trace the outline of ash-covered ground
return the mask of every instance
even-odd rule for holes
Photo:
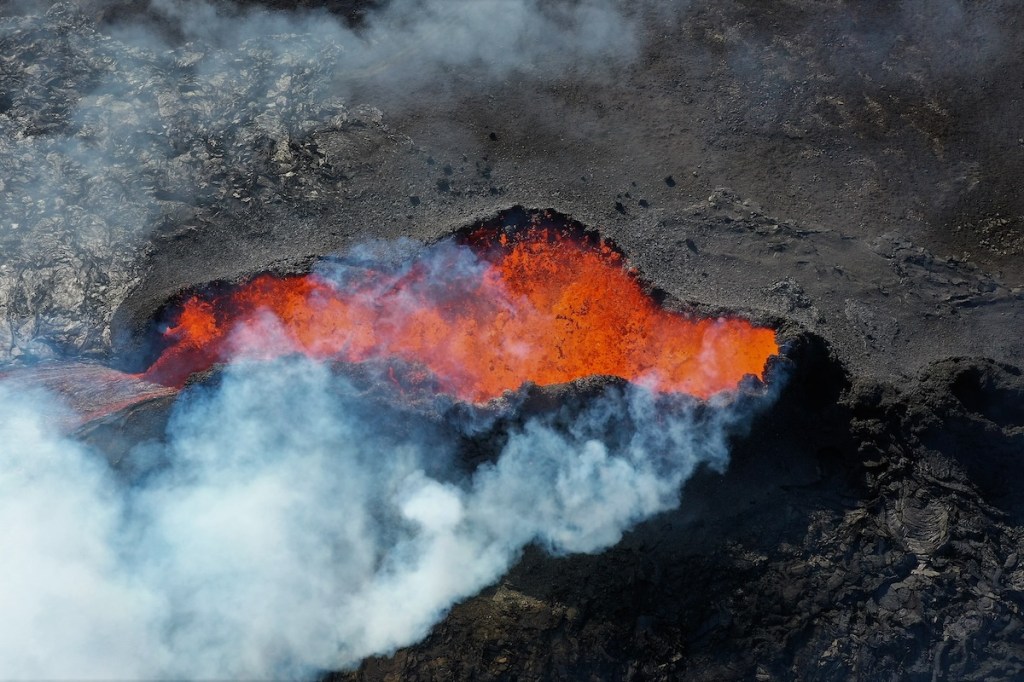
[[[420,643],[364,660],[354,671],[316,673],[338,679],[1017,679],[1024,673],[1024,493],[1024,339],[1024,118],[1024,13],[1015,2],[814,2],[412,1],[214,5],[157,0],[148,4],[83,0],[78,3],[21,2],[0,8],[0,362],[23,378],[36,366],[103,365],[136,372],[152,359],[152,319],[181,292],[262,272],[305,272],[318,258],[376,240],[431,240],[516,207],[557,209],[613,240],[652,287],[702,311],[735,311],[778,327],[790,361],[777,401],[750,419],[749,432],[730,433],[731,461],[723,474],[703,468],[684,485],[681,506],[640,523],[607,551],[557,557],[529,542],[509,572],[479,594],[460,600]],[[149,396],[143,404],[89,421],[73,437],[131,470],[140,443],[161,442],[173,397]],[[548,391],[539,402],[556,411],[590,389],[570,386]],[[295,627],[295,637],[333,641],[328,619]],[[81,414],[101,413],[79,389],[70,401]],[[493,453],[493,432],[471,434],[472,447]],[[217,656],[253,654],[226,643]],[[254,670],[227,664],[200,672]]]

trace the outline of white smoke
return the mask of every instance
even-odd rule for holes
[[[638,56],[641,27],[628,5],[612,0],[393,0],[369,9],[358,28],[323,10],[277,10],[202,0],[149,0],[147,12],[162,19],[163,29],[130,21],[112,26],[108,32],[117,39],[118,59],[151,72],[154,79],[185,76],[201,87],[223,88],[225,100],[221,109],[206,113],[216,122],[229,109],[239,83],[247,90],[251,100],[265,107],[261,113],[296,124],[308,113],[294,107],[308,107],[310,95],[317,99],[341,98],[349,106],[354,92],[365,98],[362,103],[393,109],[428,98],[434,107],[447,95],[464,95],[517,78],[535,81],[606,79],[615,69],[629,64]],[[127,95],[119,83],[113,89]],[[100,0],[93,9],[109,4]],[[160,118],[155,109],[148,115]]]
[[[437,424],[424,419],[395,419],[321,364],[293,358],[268,363],[237,363],[226,370],[217,386],[186,391],[175,408],[166,445],[141,448],[132,455],[140,462],[159,462],[130,475],[112,472],[101,455],[50,430],[43,415],[53,410],[44,399],[14,395],[0,384],[0,671],[9,679],[70,678],[310,678],[325,670],[353,667],[370,654],[385,654],[422,639],[454,603],[499,580],[531,542],[556,553],[597,552],[616,543],[630,526],[678,504],[681,487],[697,466],[725,467],[727,434],[750,416],[736,402],[700,407],[692,401],[667,401],[639,387],[611,388],[575,413],[532,418],[511,433],[496,460],[467,473],[451,463],[458,453]]]
[[[136,678],[151,675],[168,660],[158,638],[153,637],[156,616],[165,608],[161,596],[135,575],[123,555],[122,518],[126,500],[103,460],[77,443],[54,435],[48,418],[54,407],[42,397],[15,393],[0,384],[0,614],[0,676],[10,679]]]
[[[78,3],[22,0],[11,7],[0,2],[0,50],[10,57],[0,72],[0,233],[8,268],[0,269],[0,360],[49,358],[108,351],[110,315],[136,282],[152,233],[189,224],[204,205],[241,205],[257,195],[270,202],[289,194],[293,143],[359,122],[383,138],[378,106],[392,116],[409,105],[427,102],[436,110],[459,97],[519,79],[532,82],[600,80],[633,60],[638,50],[637,25],[614,0],[397,0],[369,13],[358,30],[324,11],[272,11],[197,0],[152,0],[135,9],[162,21],[142,22],[121,0],[82,0]],[[335,191],[336,179],[324,180],[312,166],[296,174],[313,185],[302,196]],[[93,20],[116,6],[126,18],[117,25],[97,25]]]
[[[0,386],[0,677],[7,679],[309,678],[418,641],[457,602],[499,579],[531,542],[556,553],[601,551],[646,517],[676,506],[682,485],[698,465],[725,467],[727,433],[747,417],[734,403],[696,412],[693,403],[666,405],[642,388],[610,389],[569,420],[536,417],[511,433],[496,460],[469,473],[459,470],[455,445],[429,420],[392,419],[323,366],[304,359],[231,366],[216,387],[191,389],[177,404],[166,444],[141,445],[129,456],[131,472],[111,469],[102,455],[54,429],[55,399]],[[147,28],[124,25],[114,38],[78,26],[67,5],[56,9],[51,23],[10,20],[9,37],[58,24],[64,62],[26,66],[16,91],[51,95],[53,77],[88,66],[96,87],[69,106],[68,125],[42,134],[22,129],[32,102],[16,100],[18,117],[0,117],[1,149],[16,164],[0,191],[5,228],[26,236],[9,259],[35,263],[36,250],[73,252],[65,271],[33,272],[33,292],[61,291],[77,282],[87,262],[97,275],[61,300],[78,336],[61,341],[60,348],[90,348],[96,330],[81,309],[101,288],[127,289],[140,239],[163,214],[166,197],[190,200],[207,140],[247,139],[270,129],[275,140],[301,136],[347,106],[354,90],[374,91],[391,107],[427,91],[432,97],[518,76],[540,79],[599,76],[636,55],[635,25],[619,4],[610,0],[470,0],[390,2],[358,32],[323,14],[246,13],[222,16],[207,3],[158,1],[154,7],[176,23],[186,43],[173,49]],[[29,329],[14,311],[4,346],[32,349],[54,343],[47,329]],[[146,140],[127,148],[119,141],[141,130]],[[245,159],[228,158],[227,166],[245,168]]]

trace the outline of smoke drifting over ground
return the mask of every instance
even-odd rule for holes
[[[726,431],[741,419],[740,408],[726,402],[697,416],[693,402],[665,400],[639,388],[611,388],[561,427],[538,417],[513,430],[497,460],[469,473],[456,468],[456,447],[425,420],[397,430],[380,411],[367,410],[354,388],[319,364],[289,359],[227,368],[216,387],[190,389],[176,407],[167,442],[140,445],[117,473],[108,468],[100,454],[55,430],[53,398],[0,391],[0,524],[2,536],[0,670],[12,678],[303,678],[415,642],[457,601],[492,583],[535,541],[555,553],[600,551],[636,523],[677,504],[681,486],[698,465],[726,466]],[[375,100],[395,107],[424,95],[439,103],[454,90],[518,75],[533,79],[600,78],[635,56],[634,25],[613,2],[390,2],[355,29],[324,13],[230,12],[204,2],[154,2],[148,6],[161,28],[127,22],[98,33],[72,4],[55,4],[42,19],[28,2],[5,21],[4,50],[21,54],[56,40],[63,47],[54,60],[14,65],[1,118],[3,154],[15,164],[1,186],[6,247],[33,279],[23,281],[20,267],[0,273],[12,280],[3,292],[37,287],[51,291],[46,302],[15,294],[5,301],[5,347],[10,358],[49,358],[103,348],[108,287],[123,292],[134,284],[131,267],[153,229],[190,219],[194,207],[241,199],[238,187],[261,177],[262,144],[279,172],[294,161],[294,140],[371,119],[373,112],[349,112],[348,96],[372,82]],[[64,257],[53,270],[30,265],[55,248]]]
[[[1024,242],[1021,5],[1013,0],[924,2],[509,0],[340,2],[360,10],[351,21],[320,11],[263,11],[252,6],[313,6],[317,0],[230,3],[85,1],[0,3],[0,373],[47,359],[51,386],[109,379],[136,360],[122,352],[167,301],[210,282],[246,282],[258,273],[303,273],[317,258],[374,239],[426,242],[514,205],[556,207],[612,237],[659,290],[719,310],[760,310],[802,339],[799,373],[750,438],[734,441],[727,476],[689,474],[725,466],[727,438],[752,420],[744,402],[706,407],[596,382],[541,397],[545,409],[505,414],[387,401],[360,376],[291,357],[221,369],[183,394],[165,439],[162,419],[113,404],[141,393],[141,382],[67,396],[93,423],[76,438],[58,432],[76,421],[51,397],[25,393],[25,382],[0,385],[0,677],[305,677],[419,640],[389,659],[369,660],[351,678],[827,679],[1019,679],[1024,672],[1024,516],[1022,339]],[[62,382],[65,359],[84,364]]]
[[[314,149],[313,174],[294,172],[303,164],[301,142],[318,133],[356,128],[380,131],[380,111],[352,103],[358,89],[361,103],[398,109],[423,97],[440,106],[451,93],[492,85],[515,73],[532,79],[601,78],[633,57],[635,37],[630,22],[612,2],[542,3],[526,0],[388,3],[357,30],[325,12],[250,11],[231,5],[163,0],[147,5],[163,30],[129,20],[102,31],[73,3],[22,3],[23,16],[0,17],[0,51],[22,57],[0,66],[5,91],[0,106],[0,151],[6,163],[0,186],[0,233],[14,269],[0,271],[0,357],[36,359],[93,351],[110,343],[104,299],[129,291],[147,239],[166,228],[194,221],[199,207],[252,205],[252,191],[272,190],[269,203],[330,192],[350,171]],[[29,267],[56,250],[60,256],[50,268]]]
[[[0,464],[0,523],[4,561],[0,563],[0,601],[5,615],[0,638],[0,668],[10,678],[292,678],[352,666],[368,655],[386,653],[420,640],[453,604],[497,580],[532,542],[556,553],[597,552],[617,542],[635,523],[677,505],[682,485],[700,464],[723,470],[727,461],[727,435],[745,421],[751,408],[725,399],[699,409],[693,400],[658,398],[640,387],[609,388],[574,414],[534,418],[511,430],[498,458],[470,472],[456,466],[458,453],[436,426],[372,406],[344,379],[310,360],[287,359],[228,367],[216,387],[194,387],[180,399],[168,428],[169,442],[138,447],[129,470],[114,474],[100,455],[48,428],[45,395],[28,401],[0,387],[0,437],[5,446]]]

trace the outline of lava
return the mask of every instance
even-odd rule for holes
[[[645,291],[635,272],[626,267],[622,254],[595,235],[567,225],[535,221],[531,227],[512,230],[485,226],[429,248],[401,266],[359,263],[299,276],[262,275],[229,291],[213,295],[196,294],[185,299],[164,334],[166,348],[143,376],[152,382],[181,387],[190,375],[236,357],[267,359],[293,353],[347,362],[396,361],[420,368],[438,390],[468,401],[485,401],[529,382],[547,386],[591,375],[613,375],[663,392],[686,393],[702,399],[737,386],[746,374],[763,378],[767,359],[779,351],[774,332],[738,318],[696,318],[663,309]]]

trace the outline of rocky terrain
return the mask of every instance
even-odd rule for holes
[[[98,365],[139,372],[153,356],[154,319],[181,292],[262,272],[305,272],[317,258],[373,240],[406,237],[428,242],[514,207],[553,208],[614,240],[651,286],[700,311],[735,311],[776,327],[792,367],[776,403],[733,439],[731,464],[724,474],[703,471],[685,485],[681,507],[636,526],[619,545],[598,554],[555,557],[533,546],[500,582],[455,606],[421,643],[327,679],[1016,679],[1024,672],[1023,464],[1024,446],[1024,199],[1015,182],[1023,173],[1024,13],[1013,2],[769,2],[594,3],[605,13],[552,17],[528,2],[530,23],[471,46],[474,33],[431,3],[409,9],[425,28],[373,29],[404,3],[324,3],[329,13],[307,14],[318,3],[253,3],[195,19],[162,2],[142,11],[117,2],[13,4],[0,14],[0,362],[15,375],[75,362],[73,405],[91,418],[76,434],[120,463],[139,440],[160,439],[172,398],[134,385],[88,393]],[[119,402],[132,393],[147,399],[125,411]]]
[[[599,555],[554,559],[534,550],[496,587],[456,607],[424,643],[389,658],[368,660],[359,671],[336,679],[928,679],[1013,679],[1021,674],[1021,589],[1019,503],[1012,484],[1020,475],[1022,380],[1018,369],[987,362],[948,360],[929,368],[906,394],[873,381],[848,384],[810,346],[796,353],[812,376],[805,375],[737,447],[728,474],[700,476],[687,485],[681,509],[640,526],[617,547]]]

